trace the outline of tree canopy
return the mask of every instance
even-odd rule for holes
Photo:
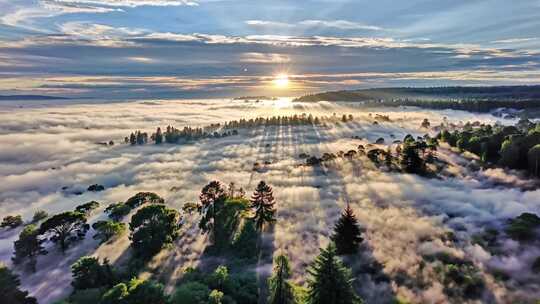
[[[132,217],[129,226],[131,233],[130,238],[132,241],[132,246],[137,255],[144,257],[150,257],[160,251],[164,245],[172,243],[174,239],[178,236],[180,215],[176,210],[170,209],[163,205],[152,204],[139,209],[136,214]]]
[[[72,242],[83,239],[90,227],[88,226],[85,214],[73,211],[68,211],[53,216],[44,221],[40,226],[39,233],[48,237],[52,241],[59,244],[63,254],[65,251]]]
[[[357,304],[362,302],[355,293],[352,284],[352,278],[350,270],[345,267],[337,255],[335,244],[330,243],[326,249],[322,249],[319,255],[310,266],[307,273],[311,276],[308,281],[308,302],[311,304]]]

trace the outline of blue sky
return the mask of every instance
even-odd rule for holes
[[[540,84],[540,0],[501,1],[497,0],[389,1],[348,1],[340,0],[296,1],[144,0],[0,0],[0,94],[39,94],[84,97],[116,98],[129,97],[203,97],[265,94],[285,96],[327,90],[390,86]],[[281,88],[272,85],[275,74],[289,74],[290,86]]]

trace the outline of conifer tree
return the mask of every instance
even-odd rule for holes
[[[275,203],[273,195],[272,188],[263,181],[260,181],[251,199],[251,206],[255,211],[254,219],[256,226],[259,231],[262,230],[265,224],[275,222],[275,209],[274,207]]]
[[[311,276],[308,281],[308,303],[313,304],[357,304],[362,303],[361,299],[356,295],[353,289],[352,284],[351,272],[343,264],[337,255],[335,245],[331,242],[326,249],[321,249],[321,253],[316,258],[308,270],[308,274]]]
[[[39,229],[34,225],[32,224],[25,227],[21,232],[18,240],[14,242],[14,256],[12,259],[15,264],[19,264],[27,260],[30,268],[32,272],[36,272],[37,257],[38,255],[47,253],[42,244],[45,241],[39,238]]]
[[[334,228],[334,233],[332,239],[336,246],[336,250],[339,255],[348,254],[352,254],[356,252],[359,244],[363,241],[361,234],[361,230],[358,224],[356,217],[353,212],[353,211],[348,204]]]
[[[275,258],[274,263],[274,268],[272,277],[269,279],[270,293],[268,304],[294,304],[295,302],[293,287],[289,281],[291,275],[291,271],[288,258],[284,255],[280,255]]]

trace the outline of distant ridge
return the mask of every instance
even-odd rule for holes
[[[69,98],[64,97],[52,96],[36,95],[0,95],[0,100],[50,100],[67,99]]]
[[[294,99],[294,101],[306,102],[329,101],[359,101],[380,100],[401,99],[410,98],[408,99],[428,100],[439,99],[443,100],[452,99],[466,99],[499,100],[513,101],[520,100],[540,100],[540,85],[532,85],[530,86],[500,86],[470,87],[464,86],[442,87],[408,87],[380,88],[353,90],[332,91],[306,95]]]

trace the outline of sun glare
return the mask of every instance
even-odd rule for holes
[[[287,88],[289,85],[289,78],[287,74],[278,74],[273,81],[275,87],[280,88]]]

